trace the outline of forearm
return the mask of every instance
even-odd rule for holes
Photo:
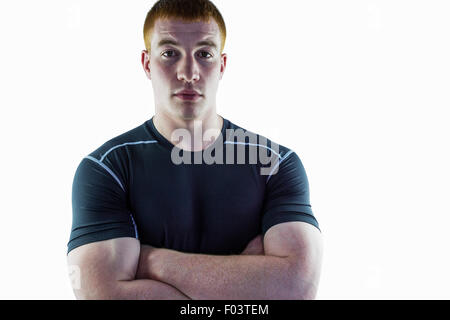
[[[173,250],[163,249],[156,249],[149,259],[148,274],[149,278],[161,281],[170,284],[184,292],[193,299],[300,299],[300,293],[294,265],[286,258],[281,257],[258,255],[241,255],[225,256],[181,253]]]
[[[102,300],[190,300],[190,298],[177,289],[170,285],[156,280],[143,279],[141,280],[116,281],[107,287],[99,286],[85,290],[76,290],[75,293],[77,299]]]
[[[144,280],[119,281],[118,290],[117,291],[118,295],[118,299],[137,300],[190,300],[190,298],[184,294],[179,290],[168,284],[156,280],[142,279]]]

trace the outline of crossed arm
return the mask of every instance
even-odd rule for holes
[[[83,246],[73,250],[69,255],[69,264],[81,265],[81,288],[74,291],[77,298],[106,299],[313,299],[316,293],[320,275],[322,248],[321,234],[314,226],[301,222],[289,222],[276,225],[267,231],[263,241],[260,236],[251,241],[242,254],[226,256],[182,253],[177,251],[140,245],[136,239],[121,238]],[[99,244],[104,248],[98,249]],[[90,255],[87,249],[91,249]]]

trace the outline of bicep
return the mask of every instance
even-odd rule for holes
[[[304,222],[295,221],[291,222],[281,223],[271,227],[266,233],[264,237],[264,250],[265,254],[274,256],[283,257],[291,261],[296,279],[301,284],[306,284],[310,289],[308,295],[314,296],[317,289],[319,280],[322,260],[323,244],[321,232],[314,226]]]
[[[262,211],[262,233],[264,234],[272,227],[278,224],[288,222],[299,221],[311,224],[320,230],[318,222],[313,213],[310,201],[309,188],[309,184],[306,172],[300,159],[297,154],[294,152],[286,155],[280,160],[279,171],[274,175],[269,177],[266,187],[266,195],[264,205]]]
[[[80,287],[74,288],[74,292],[77,298],[99,298],[107,296],[114,290],[118,281],[134,280],[139,261],[140,249],[140,242],[133,238],[123,237],[86,244],[76,248],[69,252],[67,259],[70,268],[78,270],[80,278],[79,281]]]

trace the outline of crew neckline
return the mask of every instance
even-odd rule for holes
[[[215,141],[206,148],[202,150],[198,151],[190,151],[183,149],[178,148],[178,147],[164,137],[156,128],[153,121],[154,117],[147,121],[147,125],[152,133],[156,138],[160,144],[164,146],[167,149],[171,150],[174,148],[184,152],[196,154],[197,153],[202,153],[211,149],[215,148],[220,142],[220,134]],[[226,140],[226,129],[228,126],[229,121],[223,117],[219,115],[223,120],[221,132],[222,138],[222,144],[224,144]]]

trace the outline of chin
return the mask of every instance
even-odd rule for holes
[[[202,107],[198,106],[188,106],[184,105],[179,107],[178,112],[177,112],[180,118],[186,121],[193,120],[194,120],[200,117],[204,111]]]

